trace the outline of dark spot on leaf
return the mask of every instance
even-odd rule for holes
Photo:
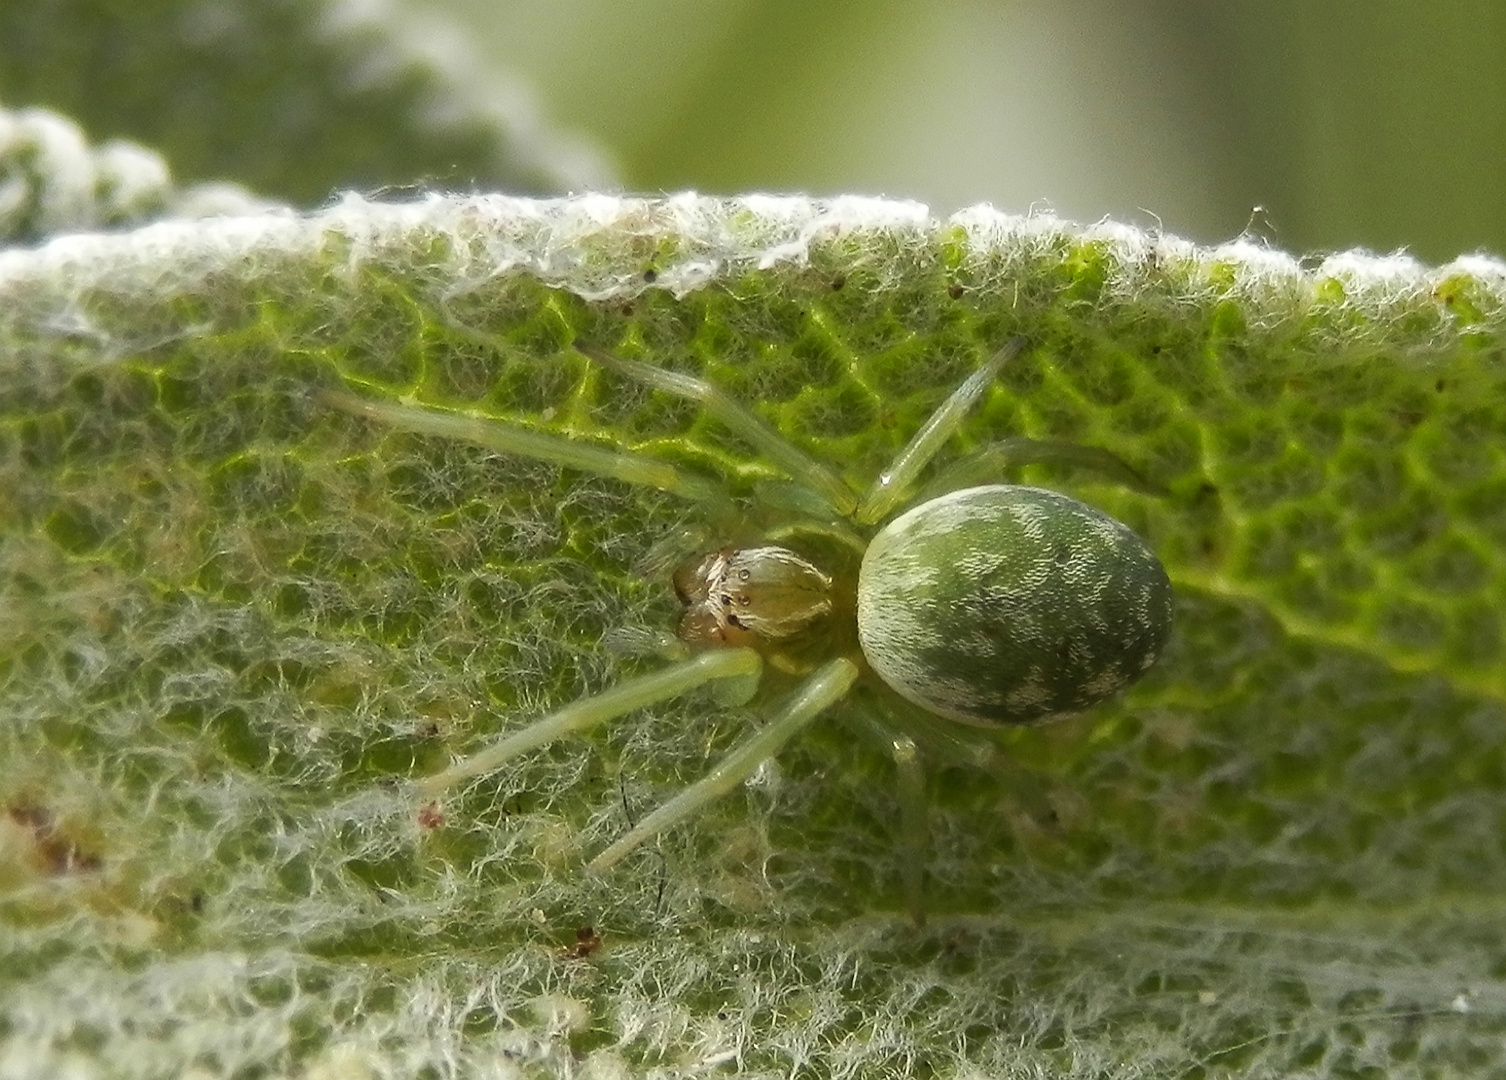
[[[591,926],[587,925],[577,928],[575,935],[575,941],[561,950],[566,959],[581,960],[586,959],[600,948],[603,942],[603,937]]]
[[[1221,495],[1220,487],[1212,482],[1204,480],[1194,491],[1191,501],[1194,506],[1204,506],[1217,501]]]
[[[62,831],[54,814],[45,808],[27,803],[16,803],[7,807],[5,813],[12,822],[29,831],[32,843],[31,856],[38,869],[49,876],[61,876],[99,871],[102,862],[97,854],[83,850],[77,841]]]
[[[437,802],[430,802],[419,808],[417,819],[420,828],[426,831],[430,831],[442,827],[446,821],[443,812]]]

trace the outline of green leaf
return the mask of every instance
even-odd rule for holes
[[[161,156],[134,143],[115,141],[91,147],[78,127],[64,117],[42,109],[0,110],[0,242],[29,243],[66,232],[137,225],[165,216],[189,218],[255,213],[273,208],[235,185],[220,183],[176,187]]]
[[[1482,1076],[1506,1068],[1506,849],[1506,480],[1503,267],[1478,258],[1433,271],[1406,260],[1340,255],[1312,269],[1249,243],[1205,250],[1166,237],[971,210],[939,223],[911,203],[679,197],[665,200],[473,198],[386,205],[351,199],[324,214],[178,224],[0,253],[0,1060],[16,1075],[208,1075],[691,1074],[725,1068],[779,1076]],[[1180,598],[1173,648],[1131,694],[1076,719],[1001,735],[1007,770],[934,767],[928,927],[903,916],[891,766],[834,722],[817,724],[744,790],[597,880],[580,865],[739,738],[753,718],[700,700],[653,710],[525,757],[443,806],[417,806],[402,784],[543,711],[655,664],[607,648],[613,632],[673,625],[671,589],[634,573],[635,561],[696,513],[668,496],[360,421],[319,404],[320,387],[457,408],[669,459],[745,490],[774,469],[692,406],[608,376],[568,347],[577,338],[709,378],[854,481],[870,478],[987,351],[1018,332],[1030,338],[946,455],[1017,437],[1099,447],[1151,482],[1131,490],[1059,461],[1008,477],[1069,491],[1132,525],[1162,555]]]
[[[435,15],[418,15],[401,5],[343,0],[154,0],[16,0],[0,5],[0,100],[11,107],[40,106],[66,113],[98,139],[129,138],[159,149],[177,177],[200,181],[236,180],[261,193],[303,205],[318,204],[343,189],[432,185],[544,193],[613,185],[612,171],[595,148],[543,120],[525,88],[484,72],[463,33]]]

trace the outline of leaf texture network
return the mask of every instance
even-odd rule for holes
[[[1506,459],[1505,266],[1480,257],[1432,270],[1400,257],[1337,256],[1310,266],[1247,242],[1209,249],[1130,228],[967,210],[941,222],[913,203],[682,196],[660,200],[445,198],[153,226],[0,254],[0,1075],[437,1077],[454,1075],[1157,1076],[1506,1076]],[[1178,630],[1163,664],[1129,694],[1074,720],[1001,735],[1001,766],[932,770],[931,922],[918,933],[902,915],[889,766],[835,720],[817,726],[734,796],[600,880],[581,876],[581,861],[704,768],[754,721],[695,698],[538,751],[443,805],[416,807],[403,783],[539,713],[653,664],[609,647],[624,632],[673,625],[668,584],[638,577],[634,563],[692,512],[671,497],[473,447],[382,429],[321,406],[321,387],[458,409],[670,459],[743,491],[775,470],[690,404],[623,383],[568,348],[578,338],[708,378],[855,481],[866,481],[987,351],[1018,332],[1033,343],[983,400],[947,457],[1022,435],[1108,449],[1157,489],[1137,491],[1064,466],[1010,469],[1004,477],[1067,491],[1133,526],[1163,558],[1178,594]]]

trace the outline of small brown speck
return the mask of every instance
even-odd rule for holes
[[[947,291],[950,298],[954,299],[959,299],[963,296],[965,291],[962,285],[954,283],[949,286]]]
[[[645,282],[651,284],[657,281],[658,273],[655,268],[650,267],[643,271],[642,277]]]
[[[445,818],[441,808],[436,802],[429,802],[420,807],[417,818],[420,828],[428,831],[440,828],[445,824]]]
[[[566,959],[583,960],[589,957],[599,949],[603,942],[603,937],[592,926],[582,926],[577,929],[574,943],[563,948],[562,953]]]
[[[6,807],[6,816],[14,823],[28,830],[31,835],[33,846],[33,859],[40,870],[50,876],[63,876],[78,873],[98,872],[103,862],[97,854],[84,851],[74,839],[61,833],[55,814],[42,807],[21,803]]]

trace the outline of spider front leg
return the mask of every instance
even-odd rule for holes
[[[617,717],[655,703],[683,696],[709,683],[726,679],[730,704],[748,700],[756,689],[763,668],[759,654],[748,648],[712,649],[648,675],[632,679],[601,693],[577,701],[504,738],[488,748],[416,783],[420,794],[434,796],[463,781],[493,771],[509,759],[545,745],[565,735],[586,730]]]
[[[849,515],[857,504],[856,493],[835,471],[811,458],[773,428],[719,388],[699,378],[621,358],[598,346],[576,342],[575,349],[605,368],[651,387],[696,402],[737,435],[745,439],[781,468],[800,486],[817,495],[822,502],[843,516]]]
[[[826,709],[846,696],[860,673],[856,664],[844,658],[836,658],[823,665],[800,686],[785,706],[752,735],[728,753],[708,774],[656,809],[587,864],[587,870],[596,874],[608,870],[625,856],[668,829],[689,818],[710,803],[731,792]]]
[[[626,451],[606,448],[516,426],[508,421],[407,403],[393,403],[370,400],[339,391],[321,390],[314,395],[322,404],[408,432],[460,440],[504,453],[522,456],[639,485],[656,488],[722,510],[730,505],[722,485],[713,480],[689,473],[669,463]]]
[[[904,502],[916,478],[961,426],[968,414],[1005,365],[1022,351],[1028,340],[1022,336],[1016,336],[995,353],[971,376],[963,381],[932,414],[886,469],[882,471],[855,509],[853,519],[860,524],[873,525],[885,519]]]

